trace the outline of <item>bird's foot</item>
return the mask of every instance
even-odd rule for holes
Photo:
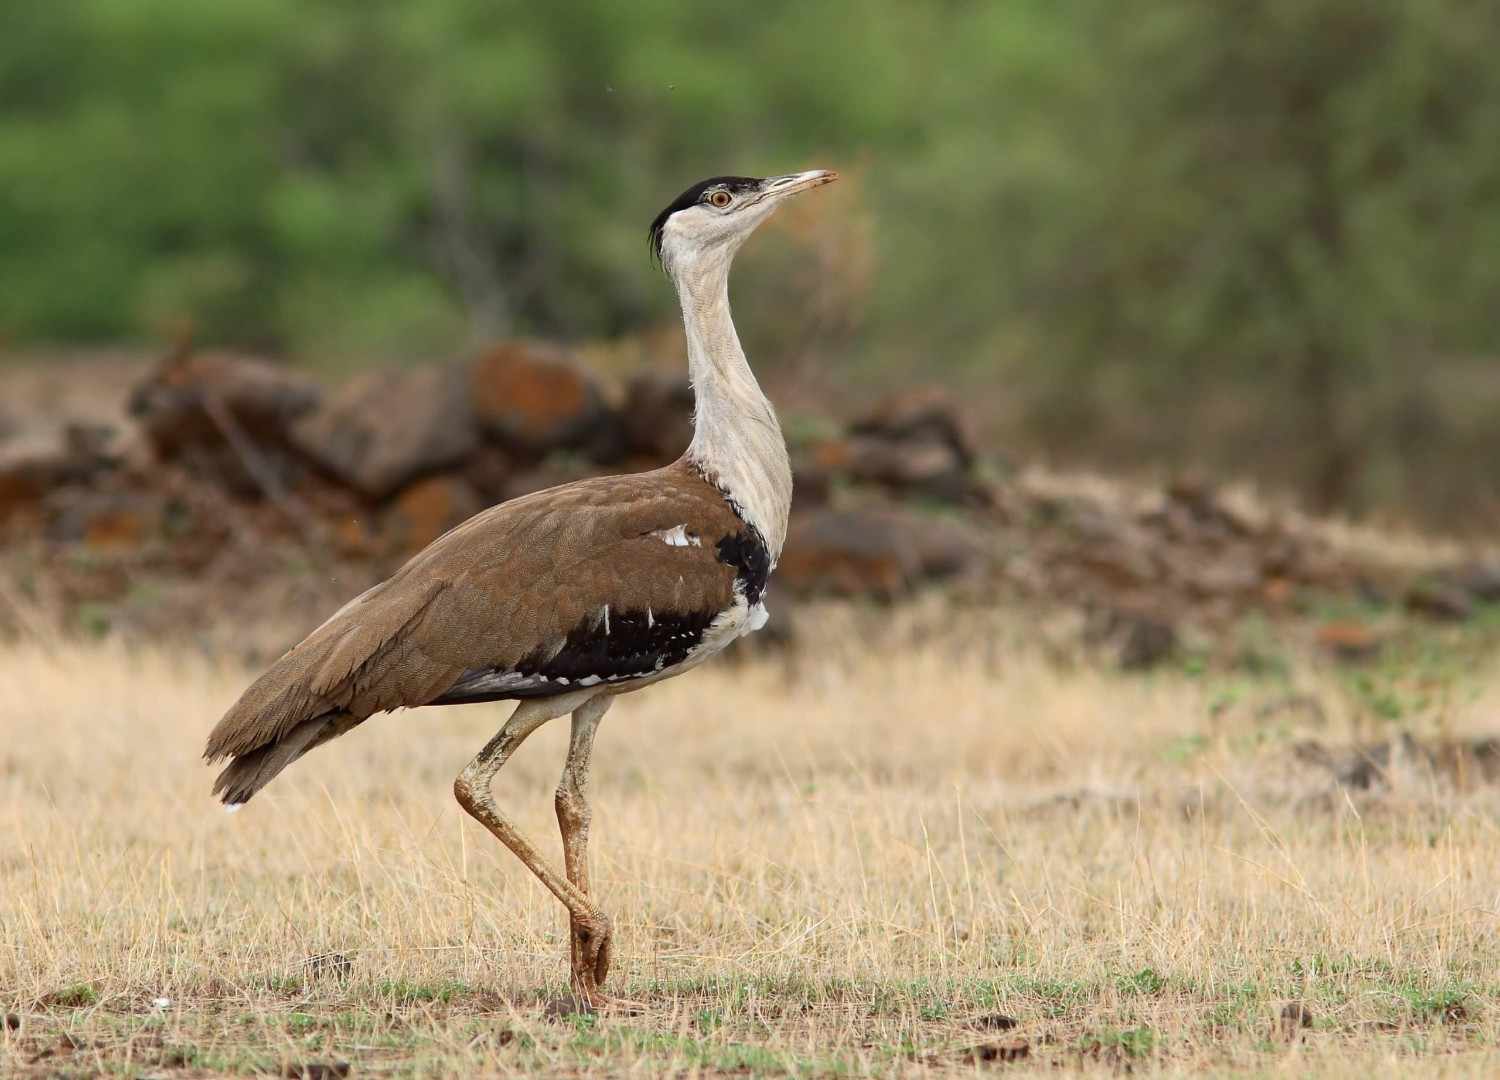
[[[588,915],[570,918],[570,955],[572,976],[575,987],[581,987],[593,992],[606,981],[612,954],[612,922],[604,912],[596,910]]]
[[[615,997],[604,992],[602,987],[606,980],[611,960],[613,931],[611,920],[603,912],[597,911],[588,916],[570,919],[572,985],[577,1001],[586,1011],[637,1014],[646,1010],[643,1003]]]

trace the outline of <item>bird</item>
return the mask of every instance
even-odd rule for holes
[[[592,811],[587,796],[596,731],[615,698],[687,672],[768,621],[767,586],[785,542],[793,486],[788,451],[774,408],[753,375],[731,316],[728,289],[730,267],[741,245],[787,198],[838,179],[835,171],[813,170],[770,177],[715,176],[692,185],[657,215],[648,232],[650,254],[675,286],[683,321],[694,404],[692,441],[678,461],[653,471],[579,480],[496,504],[443,534],[383,581],[349,601],[260,675],[210,731],[203,755],[209,763],[228,760],[212,790],[230,810],[238,810],[291,763],[377,714],[401,708],[515,701],[513,713],[453,781],[457,803],[513,853],[568,910],[570,983],[578,1001],[595,1010],[617,1003],[604,989],[613,955],[613,924],[591,889],[587,852]],[[492,781],[520,744],[543,723],[571,715],[569,746],[554,801],[564,851],[561,870],[520,833],[493,796]]]

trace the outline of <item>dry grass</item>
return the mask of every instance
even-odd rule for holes
[[[944,1074],[979,1069],[1350,1075],[1492,1075],[1500,1064],[1500,942],[1495,933],[1500,845],[1495,794],[1412,771],[1380,793],[1344,793],[1292,754],[1293,720],[1220,707],[1211,684],[1181,676],[1129,679],[1016,658],[993,670],[932,648],[800,662],[793,680],[776,661],[712,667],[618,704],[602,728],[594,787],[596,880],[620,935],[612,989],[649,1003],[642,1016],[549,1019],[543,1004],[563,991],[562,909],[451,800],[450,779],[504,715],[498,705],[385,716],[292,769],[243,813],[226,817],[206,798],[210,774],[195,759],[204,732],[246,679],[189,654],[56,644],[0,651],[0,1005],[20,1026],[0,1036],[0,1073],[202,1076],[351,1061],[356,1075],[784,1074]],[[500,776],[496,790],[530,831],[557,847],[550,803],[566,735],[560,722],[541,732]],[[1477,726],[1500,705],[1500,681],[1474,677],[1448,724]],[[1336,707],[1319,737],[1348,739],[1353,718]],[[1302,1003],[1311,1026],[1280,1019],[1290,1002]],[[1296,680],[1331,699],[1326,674]]]

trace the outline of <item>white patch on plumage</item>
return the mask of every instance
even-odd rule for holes
[[[682,524],[669,529],[654,530],[650,535],[673,547],[701,546],[701,539],[696,535],[688,533],[686,525]]]
[[[764,626],[769,616],[763,603],[749,605],[740,584],[735,582],[732,605],[720,613],[705,630],[699,644],[689,654],[681,666],[685,668],[695,665],[724,649],[735,640]]]

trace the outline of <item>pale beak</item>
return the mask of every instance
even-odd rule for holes
[[[762,188],[764,197],[779,199],[819,186],[830,183],[838,179],[838,174],[830,170],[814,170],[768,178]]]

